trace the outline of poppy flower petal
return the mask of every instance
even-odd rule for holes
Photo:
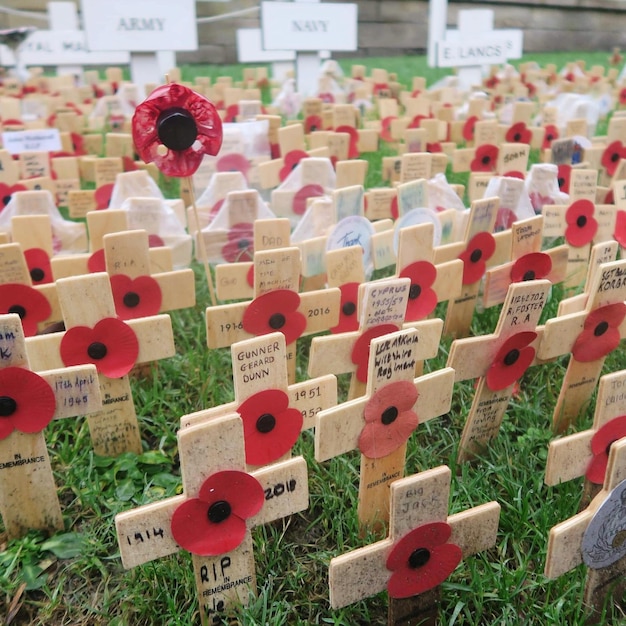
[[[470,170],[474,172],[491,172],[495,170],[497,160],[499,151],[498,147],[492,144],[483,144],[476,149],[474,157],[470,164]]]
[[[330,329],[331,333],[336,334],[344,332],[348,332],[357,330],[359,326],[359,322],[357,314],[357,303],[359,284],[358,282],[350,282],[339,286],[341,294],[339,322],[336,326]]]
[[[356,341],[353,347],[351,355],[351,360],[357,367],[355,374],[357,379],[361,382],[366,382],[368,374],[368,364],[371,340],[386,334],[397,331],[398,327],[392,324],[382,324],[377,326],[370,328],[361,334]]]
[[[306,328],[306,318],[297,310],[300,304],[300,297],[295,291],[280,289],[268,292],[254,299],[247,308],[242,319],[243,326],[246,331],[257,336],[279,331],[284,334],[287,345],[299,338]]]
[[[483,231],[474,235],[463,252],[458,256],[464,263],[462,282],[465,285],[473,284],[481,279],[486,269],[486,261],[489,260],[495,251],[495,241],[492,235],[488,232]]]
[[[90,255],[90,256],[87,262],[87,266],[90,273],[106,272],[106,263],[105,252],[103,248],[101,248]]]
[[[411,410],[418,398],[418,393],[414,384],[410,381],[394,381],[382,387],[370,398],[365,407],[364,412],[364,420],[367,422],[373,422],[380,421],[382,413],[390,406],[395,407],[399,412]]]
[[[294,214],[298,215],[302,215],[305,213],[307,206],[307,200],[312,197],[319,197],[325,194],[324,188],[318,184],[307,184],[298,190],[293,198],[292,209]]]
[[[24,256],[33,284],[48,284],[54,282],[52,274],[50,259],[49,255],[44,249],[38,248],[31,248],[24,251]]]
[[[589,200],[585,199],[580,199],[571,204],[566,213],[566,222],[568,225],[565,232],[565,239],[570,245],[578,247],[585,245],[591,242],[597,233],[598,228],[598,224],[594,216],[595,205]]]
[[[358,446],[363,455],[370,459],[384,458],[396,450],[406,442],[420,423],[417,414],[412,411],[404,411],[399,413],[392,424],[385,425],[378,415],[378,421],[366,423],[359,437]]]
[[[114,185],[113,183],[107,183],[102,185],[95,190],[94,196],[96,204],[96,210],[103,210],[109,208],[110,203]]]
[[[616,215],[616,219],[615,230],[613,234],[614,239],[623,247],[626,247],[626,211],[622,210],[618,210]]]
[[[216,165],[217,172],[241,172],[246,179],[247,180],[250,163],[244,154],[232,153],[218,158]]]
[[[601,165],[605,168],[606,172],[609,176],[613,176],[619,164],[620,160],[626,156],[626,148],[620,140],[615,140],[606,146],[601,158]]]
[[[46,297],[34,288],[28,285],[13,283],[0,284],[0,314],[16,313],[20,316],[24,334],[26,337],[33,336],[37,333],[37,327],[39,323],[44,321],[51,316],[51,306]]]
[[[234,470],[225,470],[213,474],[206,479],[201,487],[198,496],[208,505],[220,500],[228,500],[232,512],[242,519],[246,519],[257,514],[263,506],[264,498],[263,488],[256,478],[245,472]]]
[[[116,312],[120,319],[125,320],[151,316],[158,314],[161,308],[162,298],[161,288],[156,280],[148,275],[140,276],[134,279],[122,274],[117,274],[110,277],[110,280]]]
[[[588,480],[595,484],[603,484],[608,463],[609,450],[612,443],[626,436],[626,415],[622,415],[614,418],[606,423],[593,435],[590,446],[593,457],[588,467],[585,475]]]
[[[560,191],[565,193],[569,193],[569,189],[571,174],[572,166],[568,164],[559,164],[557,170],[557,180],[559,187]]]
[[[515,261],[511,269],[510,278],[512,282],[521,282],[529,280],[543,279],[549,275],[552,269],[552,262],[551,258],[548,254],[540,252],[533,252],[522,256]]]
[[[427,261],[417,261],[403,268],[399,275],[401,277],[407,277],[411,279],[411,284],[405,318],[406,321],[415,321],[423,319],[433,311],[437,304],[437,295],[431,287],[437,276],[437,271],[435,266],[431,263]]]
[[[535,349],[529,346],[536,338],[538,334],[533,331],[523,331],[508,338],[499,349],[486,375],[486,384],[491,391],[498,391],[509,387],[521,377],[533,361],[535,354]]]
[[[292,150],[286,154],[283,160],[284,164],[279,173],[279,179],[282,183],[296,167],[303,158],[308,158],[308,153],[302,150]]]
[[[476,115],[468,117],[464,124],[462,132],[463,138],[467,141],[471,141],[474,139],[475,127],[476,122],[480,120]]]

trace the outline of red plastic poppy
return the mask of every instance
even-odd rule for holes
[[[601,158],[601,163],[609,176],[613,176],[615,173],[621,159],[626,158],[626,147],[621,141],[617,140],[610,143],[605,149]]]
[[[428,117],[424,115],[419,114],[415,116],[414,116],[409,125],[408,128],[415,129],[420,128],[421,126],[421,121],[424,119],[428,119]]]
[[[375,97],[382,97],[386,98],[390,97],[390,89],[388,83],[374,83],[372,90],[372,95]]]
[[[254,241],[253,224],[242,222],[232,226],[227,235],[229,241],[222,248],[221,253],[223,258],[228,262],[245,262],[252,261],[254,257]]]
[[[523,83],[526,87],[528,91],[528,96],[529,98],[533,98],[536,96],[537,92],[537,87],[534,83],[528,82],[523,82]]]
[[[155,234],[149,234],[148,237],[148,247],[151,248],[159,247],[163,247],[165,246],[165,242],[164,241],[159,235]]]
[[[517,217],[514,211],[508,208],[500,208],[497,213],[496,218],[494,225],[494,232],[500,232],[507,229],[511,228],[513,224],[517,219]]]
[[[613,418],[596,431],[591,440],[590,446],[593,457],[588,466],[585,474],[587,479],[594,484],[603,484],[608,463],[610,448],[613,443],[626,436],[626,414]]]
[[[24,335],[28,337],[36,335],[38,324],[46,320],[51,314],[51,307],[46,297],[34,288],[28,285],[13,283],[7,283],[0,286],[0,314],[14,313],[19,315],[22,324]]]
[[[351,358],[352,362],[357,365],[356,378],[361,382],[367,382],[368,372],[368,365],[370,350],[370,344],[373,339],[389,333],[395,332],[399,330],[398,326],[391,324],[380,324],[380,325],[370,328],[361,334],[356,341],[352,349]]]
[[[440,142],[427,142],[426,145],[426,151],[430,153],[439,153],[443,152],[443,149]]]
[[[626,105],[626,87],[625,87],[620,90],[618,95],[619,103],[622,105]]]
[[[335,127],[335,132],[339,132],[346,133],[350,135],[348,154],[348,159],[358,158],[360,154],[358,148],[359,135],[357,129],[352,126],[346,125],[342,125],[336,128]]]
[[[456,568],[462,559],[462,549],[455,544],[447,543],[452,533],[451,527],[446,522],[431,522],[422,525],[408,533],[394,545],[386,560],[386,568],[393,573],[387,585],[388,594],[393,598],[406,598],[414,596],[434,588],[444,582]]]
[[[305,120],[304,125],[306,134],[310,134],[312,132],[319,131],[323,130],[323,121],[321,117],[317,115],[309,115]]]
[[[275,461],[291,450],[297,439],[302,429],[303,420],[302,413],[297,409],[289,407],[289,397],[284,391],[276,389],[268,389],[257,393],[245,400],[237,409],[243,421],[245,443],[246,463],[250,465],[266,465]]]
[[[505,135],[505,140],[508,142],[530,144],[532,137],[532,131],[528,128],[524,122],[517,122],[510,126]]]
[[[252,288],[254,288],[254,265],[252,264],[249,268],[246,274],[246,281],[248,285]]]
[[[47,252],[40,248],[31,248],[24,251],[24,257],[27,264],[31,279],[34,285],[54,283],[51,267],[50,258]]]
[[[200,556],[215,556],[227,553],[238,547],[245,538],[247,528],[245,520],[257,514],[262,508],[264,501],[264,491],[257,479],[245,472],[229,470],[215,473],[206,479],[199,490],[198,498],[190,498],[177,507],[173,513],[170,526],[173,538],[183,549]]]
[[[573,246],[578,247],[585,245],[591,242],[596,234],[598,229],[598,224],[594,216],[595,205],[589,199],[580,199],[572,203],[566,212],[566,222],[568,226],[565,231],[565,238],[568,243]]]
[[[244,329],[248,332],[257,336],[263,335],[274,332],[281,332],[285,335],[286,345],[290,344],[300,337],[306,328],[306,317],[297,310],[300,304],[300,295],[293,291],[284,289],[279,289],[267,292],[257,297],[250,303],[245,312],[242,320]]]
[[[584,323],[583,329],[576,339],[572,349],[572,357],[579,362],[591,362],[605,357],[619,345],[621,339],[619,329],[620,325],[626,316],[626,304],[620,302],[601,307],[592,311],[588,314]]]
[[[498,77],[494,75],[492,75],[485,80],[485,87],[489,89],[494,89],[500,82],[500,81]]]
[[[106,264],[105,253],[103,248],[101,248],[90,255],[90,256],[87,262],[87,266],[89,273],[106,272]]]
[[[382,387],[368,401],[364,410],[365,425],[362,430],[359,437],[359,448],[363,455],[369,458],[382,458],[388,456],[406,442],[411,433],[417,428],[419,421],[417,414],[412,410],[419,394],[411,381],[396,381]]]
[[[205,154],[217,155],[222,143],[222,122],[214,105],[203,96],[180,84],[173,83],[157,87],[135,110],[132,120],[132,135],[139,157],[146,162],[154,162],[164,175],[181,177],[190,176],[199,168]]]
[[[323,103],[327,103],[328,104],[333,103],[335,102],[335,98],[333,94],[329,92],[324,92],[319,94],[318,95],[318,96]]]
[[[437,304],[437,293],[431,288],[437,277],[437,271],[435,266],[431,263],[427,261],[417,261],[403,268],[398,277],[404,278],[408,277],[411,281],[405,319],[405,321],[417,321],[423,319],[433,311]]]
[[[46,381],[34,372],[20,367],[8,367],[0,370],[0,440],[5,439],[15,430],[25,433],[36,433],[44,429],[53,418],[56,408],[56,401],[54,391]]]
[[[463,126],[462,135],[464,139],[468,142],[474,140],[475,130],[475,125],[479,120],[478,116],[475,115],[468,117]]]
[[[112,194],[114,187],[114,183],[107,183],[102,185],[96,189],[94,197],[96,202],[96,210],[103,210],[109,208],[110,203]]]
[[[515,283],[532,280],[544,279],[549,275],[552,269],[552,262],[551,258],[548,254],[540,252],[532,252],[524,255],[516,260],[511,268],[510,277],[511,281]]]
[[[392,198],[392,199],[390,207],[391,214],[393,219],[397,220],[399,216],[399,210],[398,199],[397,195]]]
[[[532,362],[535,356],[535,349],[529,345],[537,338],[537,333],[530,331],[522,331],[506,339],[498,351],[486,375],[486,385],[492,391],[499,391],[512,385],[521,377]]]
[[[305,213],[307,206],[307,199],[314,197],[319,197],[325,194],[324,188],[318,184],[307,184],[297,191],[294,197],[292,207],[293,213],[297,215],[302,215]]]
[[[340,306],[339,323],[334,327],[330,329],[331,333],[335,334],[357,330],[359,326],[359,321],[357,315],[357,302],[359,286],[359,282],[350,282],[339,286],[341,294]]]
[[[557,180],[559,187],[560,191],[565,193],[569,193],[569,189],[571,176],[572,166],[568,164],[559,164],[557,170]]]
[[[270,146],[270,153],[271,159],[276,159],[280,158],[281,155],[280,146],[278,143],[271,143]]]
[[[614,191],[611,187],[606,193],[602,202],[604,204],[615,204],[614,193]]]
[[[161,289],[157,281],[149,275],[140,276],[134,279],[124,274],[115,274],[110,277],[110,282],[117,315],[120,319],[126,320],[157,315],[161,309],[162,297]]]
[[[225,116],[223,120],[226,123],[232,123],[236,122],[239,114],[239,106],[236,104],[231,104],[226,109]]]
[[[27,191],[27,189],[24,185],[18,184],[12,185],[8,185],[4,183],[0,183],[0,211],[2,211],[8,204],[12,198],[12,194],[21,191]]]
[[[124,322],[116,318],[105,318],[96,323],[93,329],[86,326],[76,326],[66,331],[61,341],[60,348],[61,359],[66,366],[78,365],[91,363],[97,367],[97,371],[110,378],[119,378],[129,373],[135,364],[139,353],[139,342],[133,329]]]
[[[616,218],[615,229],[613,234],[613,238],[623,247],[626,247],[626,211],[618,210],[616,214]]]
[[[137,171],[138,168],[133,158],[127,155],[122,157],[123,171],[126,172]]]
[[[495,170],[499,150],[497,146],[490,144],[483,144],[476,149],[474,158],[470,164],[470,170],[474,172],[491,172]]]
[[[543,137],[542,148],[544,150],[550,148],[552,141],[559,138],[559,132],[557,127],[553,124],[549,124],[545,126],[544,139]]]
[[[296,167],[303,158],[307,158],[309,155],[305,151],[301,150],[292,150],[286,154],[283,160],[284,164],[279,173],[279,178],[282,183]]]
[[[398,118],[395,116],[389,116],[382,119],[381,123],[381,127],[380,138],[384,141],[390,143],[394,141],[393,137],[391,135],[391,125],[393,121]]]
[[[486,269],[486,263],[495,252],[496,244],[492,235],[486,231],[482,231],[473,236],[465,250],[458,257],[464,263],[462,284],[467,285],[472,284],[481,279]]]
[[[232,154],[225,155],[219,158],[216,163],[216,170],[219,172],[241,172],[246,179],[247,180],[250,164],[249,160],[242,154],[230,153]]]

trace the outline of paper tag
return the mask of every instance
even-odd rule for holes
[[[51,128],[47,129],[33,130],[2,132],[2,140],[4,148],[12,154],[19,154],[23,152],[52,152],[61,150],[61,142],[59,130]]]

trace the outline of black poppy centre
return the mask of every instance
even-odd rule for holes
[[[43,280],[45,276],[45,271],[41,268],[35,267],[30,270],[30,275],[33,282],[39,282]]]
[[[213,523],[219,524],[224,521],[230,516],[231,512],[231,507],[229,503],[225,500],[221,500],[215,502],[209,507],[207,515],[209,520]]]
[[[523,281],[527,281],[534,280],[536,276],[536,274],[534,270],[528,270],[524,273],[523,277]]]
[[[269,319],[269,325],[272,329],[277,330],[281,329],[285,325],[286,321],[285,316],[281,313],[274,313]]]
[[[193,116],[185,109],[178,107],[173,107],[163,111],[158,118],[156,126],[159,139],[163,145],[172,150],[179,151],[183,151],[191,147],[196,140],[198,134],[198,130]]]
[[[26,309],[22,305],[16,304],[9,307],[8,312],[9,313],[17,314],[20,318],[20,319],[24,319],[26,316]]]
[[[587,219],[586,216],[582,215],[578,217],[576,221],[576,225],[580,228],[584,228],[587,223]]]
[[[394,406],[390,406],[383,411],[381,415],[381,420],[384,425],[389,425],[395,421],[399,414],[398,409]]]
[[[4,206],[7,206],[10,201],[12,197],[11,195],[7,195],[2,198],[2,202]]]
[[[473,250],[470,256],[470,261],[473,263],[477,263],[482,257],[482,252],[480,249],[476,249],[474,250]]]
[[[243,238],[238,241],[237,245],[240,250],[244,250],[248,248],[250,245],[250,241],[247,239]]]
[[[425,565],[430,559],[431,554],[429,550],[425,548],[419,548],[414,550],[409,557],[408,563],[410,568],[416,569]]]
[[[511,349],[505,356],[503,360],[505,365],[510,366],[516,363],[520,355],[520,351],[517,349]]]
[[[275,428],[276,422],[276,418],[272,414],[268,413],[264,413],[257,419],[256,426],[257,430],[261,433],[266,434],[270,432]]]
[[[620,161],[621,155],[617,152],[613,152],[615,153],[612,153],[610,158],[611,162],[616,163],[619,159]]]
[[[409,294],[409,299],[414,300],[418,298],[421,295],[422,289],[420,285],[415,283],[412,283],[410,287]]]
[[[356,310],[356,306],[354,302],[347,302],[343,304],[342,309],[343,314],[347,316],[350,316],[354,314]]]
[[[491,162],[491,157],[488,155],[484,155],[481,160],[482,164],[485,165],[489,165]]]
[[[565,184],[565,182],[566,182],[564,177],[559,177],[557,180],[560,190]]]
[[[595,327],[594,332],[594,336],[599,337],[606,333],[607,329],[608,331],[609,326],[608,322],[604,321],[602,321]]]
[[[514,142],[520,142],[521,138],[521,133],[518,132],[513,135]]]
[[[140,297],[138,293],[131,291],[125,294],[123,298],[123,302],[126,307],[130,308],[134,308],[138,306],[140,302]]]
[[[90,358],[97,360],[103,359],[106,355],[108,350],[105,344],[101,342],[93,342],[87,347],[87,352]]]
[[[0,417],[9,417],[14,414],[17,409],[17,402],[12,398],[8,396],[0,396]]]

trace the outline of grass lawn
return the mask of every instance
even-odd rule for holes
[[[196,265],[197,307],[172,313],[177,356],[158,363],[151,378],[131,381],[143,438],[144,454],[110,458],[94,456],[84,418],[54,422],[45,431],[64,515],[66,531],[49,538],[33,531],[20,540],[7,541],[0,524],[0,615],[9,624],[138,626],[200,623],[190,555],[184,552],[126,571],[121,567],[113,520],[117,513],[180,493],[181,487],[176,432],[180,416],[233,400],[230,350],[207,350],[203,314],[209,299],[202,268]],[[409,440],[406,475],[447,463],[452,468],[451,514],[496,499],[502,506],[497,546],[464,561],[443,585],[441,624],[564,625],[584,624],[587,616],[581,602],[586,568],[581,566],[557,580],[549,582],[543,575],[549,528],[577,513],[582,489],[582,479],[551,488],[543,484],[552,413],[568,359],[564,358],[527,371],[504,419],[501,431],[484,455],[473,464],[455,465],[458,443],[473,396],[473,381],[456,384],[450,414],[421,425]],[[357,452],[320,464],[314,461],[312,433],[303,433],[293,452],[304,455],[309,464],[310,509],[285,520],[253,530],[259,595],[238,615],[243,624],[386,624],[386,593],[334,612],[328,604],[328,565],[330,558],[378,539],[359,535],[356,514],[359,456]],[[429,84],[445,75],[445,71],[427,69],[424,57],[340,61],[345,72],[353,62],[397,72],[399,81],[409,87],[412,75],[426,75]],[[556,63],[559,68],[567,61],[583,58],[589,66],[607,63],[609,52],[535,55],[523,59]],[[236,80],[242,77],[241,66],[183,68],[184,80],[199,75],[231,74]],[[476,313],[472,333],[487,334],[494,330],[500,307]],[[368,186],[381,185],[381,153],[369,156]],[[310,340],[300,340],[297,361],[298,380],[305,380]],[[426,372],[445,366],[450,340],[443,340],[438,357],[426,363]],[[611,605],[600,619],[605,624],[626,623],[625,615]],[[626,366],[621,349],[607,358],[604,374]],[[554,316],[563,291],[556,286],[541,320]],[[592,404],[575,430],[581,430],[591,425]],[[347,394],[347,376],[341,376],[341,402]]]

